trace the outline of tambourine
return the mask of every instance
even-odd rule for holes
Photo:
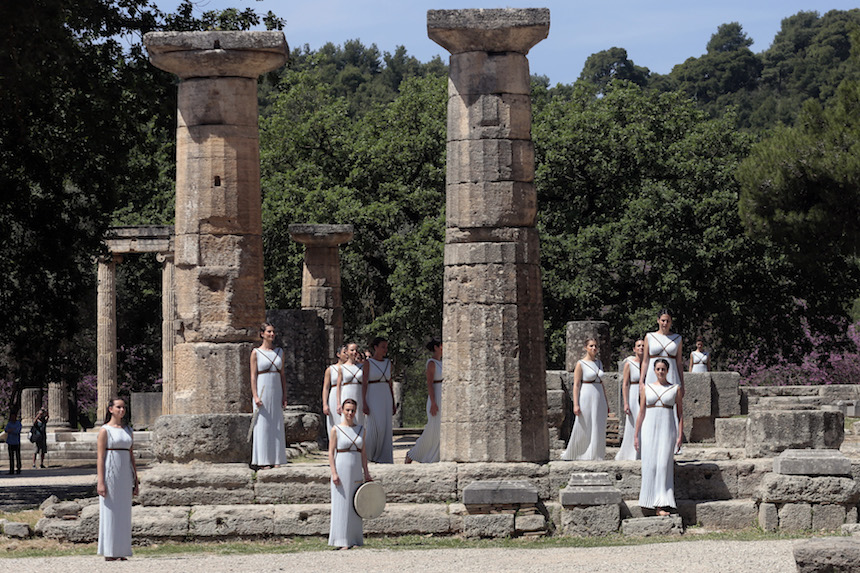
[[[378,482],[372,481],[368,481],[359,486],[354,494],[353,505],[356,512],[362,519],[372,519],[381,515],[385,509],[386,503],[386,495],[384,490]]]

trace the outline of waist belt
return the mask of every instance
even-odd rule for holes
[[[675,356],[675,355],[668,354],[666,355],[659,354],[657,355],[649,355],[649,358],[673,358],[674,360]]]
[[[280,374],[280,371],[278,370],[267,370],[265,371],[259,371],[258,370],[257,375],[268,373],[276,373]]]
[[[384,380],[380,379],[381,380],[369,381],[368,380],[368,384],[381,383],[388,383],[388,380]]]
[[[107,450],[122,451],[130,451],[130,449],[128,448],[106,448]]]
[[[433,384],[440,384],[442,383],[444,379],[442,380],[434,380]]]
[[[655,404],[653,405],[646,405],[646,408],[651,408],[660,407],[669,409],[673,409],[675,405],[669,405]]]
[[[595,384],[599,383],[602,384],[602,382],[601,380],[597,380],[591,381],[582,380],[581,382],[585,384]]]
[[[362,451],[362,449],[355,449],[347,448],[345,449],[338,449],[335,451],[340,452],[352,452],[361,453]]]

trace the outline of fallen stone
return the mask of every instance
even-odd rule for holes
[[[788,503],[797,502],[850,505],[857,504],[860,499],[860,484],[850,478],[826,476],[817,477],[769,474],[764,477],[756,494],[756,500],[774,503]]]
[[[758,515],[756,504],[753,500],[724,500],[696,503],[696,523],[705,528],[713,530],[733,530],[749,528],[755,525]]]
[[[434,534],[445,535],[456,532],[451,529],[451,521],[446,503],[401,504],[393,503],[386,505],[385,511],[378,518],[364,520],[364,533],[369,534],[394,535],[423,534]]]
[[[61,518],[65,516],[78,516],[83,507],[79,503],[72,501],[65,501],[52,504],[45,507],[43,513],[46,518]]]
[[[807,503],[785,503],[778,509],[779,525],[780,531],[807,531],[811,529],[812,525],[812,506]]]
[[[843,505],[829,504],[816,504],[812,506],[812,529],[817,532],[820,531],[839,531],[846,519],[846,509]]]
[[[684,533],[683,523],[681,517],[677,515],[670,515],[668,516],[662,516],[635,518],[627,519],[622,522],[622,532],[624,536],[639,537],[663,536],[668,535],[680,535]]]
[[[514,524],[515,516],[512,514],[483,514],[481,515],[468,515],[464,516],[464,530],[463,532],[466,537],[479,538],[499,538],[510,537],[515,533]]]
[[[163,463],[154,465],[145,472],[141,472],[140,502],[146,506],[173,506],[206,505],[254,503],[254,491],[253,472],[244,464],[212,464],[196,462],[188,464]]]
[[[195,537],[222,538],[270,536],[274,533],[274,505],[217,505],[213,506],[203,506],[192,508],[189,523],[189,534]]]
[[[621,523],[620,507],[617,503],[609,505],[595,505],[584,507],[577,507],[565,508],[561,515],[561,528],[564,535],[579,537],[604,536],[617,532]]]
[[[807,411],[757,411],[751,412],[748,419],[745,451],[749,458],[770,457],[789,449],[839,449],[844,439],[843,415],[839,412]]]
[[[145,539],[163,539],[167,538],[176,539],[183,539],[189,535],[189,516],[192,508],[188,506],[184,507],[154,507],[132,506],[132,538],[136,540]]]
[[[499,463],[479,462],[477,463],[457,464],[457,493],[458,499],[463,499],[463,491],[470,483],[482,481],[526,481],[537,488],[539,498],[545,500],[550,498],[551,494],[548,464],[522,463]]]
[[[851,476],[851,461],[843,454],[837,450],[806,450],[790,449],[784,451],[774,459],[774,472],[783,475],[830,476]]]
[[[494,481],[477,481],[471,483],[463,489],[462,501],[466,505],[525,504],[532,505],[538,503],[538,490],[527,481]]]
[[[793,551],[798,573],[845,573],[858,571],[860,562],[860,540],[852,537],[828,537],[830,538],[805,540],[794,542]]]
[[[61,541],[71,541],[80,524],[79,520],[69,521],[61,519],[42,518],[37,522],[35,530],[36,534],[46,538]]]
[[[717,446],[727,448],[745,448],[747,418],[719,418],[715,420],[715,442]]]
[[[860,524],[856,523],[851,523],[849,524],[843,524],[841,527],[841,532],[843,535],[847,535],[860,536]]]
[[[583,486],[614,486],[613,482],[610,478],[608,473],[594,472],[596,473],[572,473],[567,485],[570,487]]]
[[[22,538],[29,538],[31,533],[30,527],[27,523],[13,522],[7,521],[3,527],[3,532],[7,537]]]
[[[44,511],[48,506],[58,503],[60,500],[56,495],[52,495],[47,498],[40,504],[39,509]]]
[[[622,495],[620,490],[614,487],[608,486],[580,486],[572,487],[568,486],[559,493],[559,501],[564,507],[616,505],[621,503],[622,499]]]
[[[759,504],[758,519],[759,527],[766,532],[776,532],[779,528],[778,510],[775,504],[763,502]]]

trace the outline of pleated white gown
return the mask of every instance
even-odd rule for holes
[[[331,429],[341,422],[341,417],[337,413],[337,399],[336,386],[339,366],[335,364],[328,366],[328,370],[330,379],[330,387],[327,401],[329,409],[329,414],[326,418],[327,431],[327,435],[330,435]]]
[[[708,372],[707,359],[708,361],[708,354],[704,352],[694,351],[691,354],[693,365],[691,372],[696,373],[704,373]]]
[[[391,378],[391,364],[389,359],[378,361],[372,358],[368,358],[369,366],[369,375],[367,395],[367,402],[370,409],[370,415],[365,417],[366,433],[367,460],[379,463],[393,463],[393,433],[392,418],[393,406],[391,392],[389,385]]]
[[[98,554],[107,557],[128,557],[132,555],[131,540],[131,519],[134,476],[129,449],[133,444],[133,434],[129,427],[117,428],[105,425],[103,427],[107,432],[107,448],[105,460],[105,475],[106,495],[99,498],[99,521]]]
[[[675,421],[674,407],[679,385],[670,385],[664,386],[657,383],[644,386],[647,407],[641,431],[640,443],[642,464],[641,469],[641,487],[638,505],[649,508],[668,507],[676,507],[674,492],[674,449],[677,438],[677,427]]]
[[[431,402],[428,396],[426,404],[427,424],[412,449],[407,454],[409,458],[416,462],[425,463],[434,463],[440,460],[441,410],[441,399],[443,375],[442,370],[442,361],[431,358],[427,362],[428,367],[431,362],[435,365],[433,392],[438,409],[435,416],[431,415]]]
[[[640,459],[640,453],[636,450],[634,441],[635,437],[635,426],[639,411],[640,367],[639,363],[635,356],[631,356],[626,359],[628,365],[630,376],[630,382],[628,394],[628,403],[631,414],[626,416],[624,430],[621,447],[615,458],[617,461],[634,460]]]
[[[604,374],[601,361],[580,360],[583,382],[580,387],[580,393],[579,402],[581,415],[576,417],[575,423],[566,449],[561,456],[561,460],[601,460],[605,459],[606,437],[607,405],[600,377]]]
[[[645,339],[645,352],[649,353],[649,359],[648,370],[645,374],[644,379],[645,384],[651,384],[656,382],[657,378],[654,369],[655,361],[659,358],[665,358],[669,363],[669,370],[667,375],[667,379],[670,384],[679,384],[680,380],[677,368],[676,356],[681,337],[679,334],[663,335],[657,332],[647,333]]]
[[[363,403],[361,395],[361,385],[363,374],[362,367],[358,365],[352,365],[344,364],[340,367],[343,375],[341,394],[341,405],[346,399],[351,398],[357,402],[357,410],[355,416],[355,420],[356,424],[364,424],[364,420]],[[337,378],[335,373],[334,385],[332,389],[334,395],[335,403],[337,400],[337,391],[336,384]]]
[[[257,389],[258,395],[263,403],[253,431],[252,465],[261,466],[282,465],[287,463],[283,408],[283,391],[280,374],[283,367],[283,350],[279,348],[272,350],[265,350],[259,347],[255,349],[258,369],[257,380]],[[257,405],[253,404],[253,410],[258,411]]]
[[[335,427],[337,432],[337,450],[335,454],[335,465],[341,484],[336,485],[331,481],[331,508],[329,545],[340,547],[363,545],[363,522],[354,509],[353,500],[356,489],[363,483],[363,470],[361,460],[361,450],[364,445],[364,427],[357,425],[351,427],[339,425]]]

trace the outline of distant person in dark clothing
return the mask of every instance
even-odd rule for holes
[[[22,429],[21,421],[17,419],[17,412],[11,412],[9,418],[9,420],[5,427],[7,436],[6,440],[9,456],[10,469],[8,473],[11,475],[15,473],[21,474],[21,460],[20,437]],[[15,465],[17,461],[17,470]]]
[[[45,468],[44,460],[47,449],[47,429],[48,413],[43,407],[39,411],[31,428],[31,440],[36,446],[36,452],[34,452],[32,467],[35,468],[37,456],[41,453],[40,467]]]

